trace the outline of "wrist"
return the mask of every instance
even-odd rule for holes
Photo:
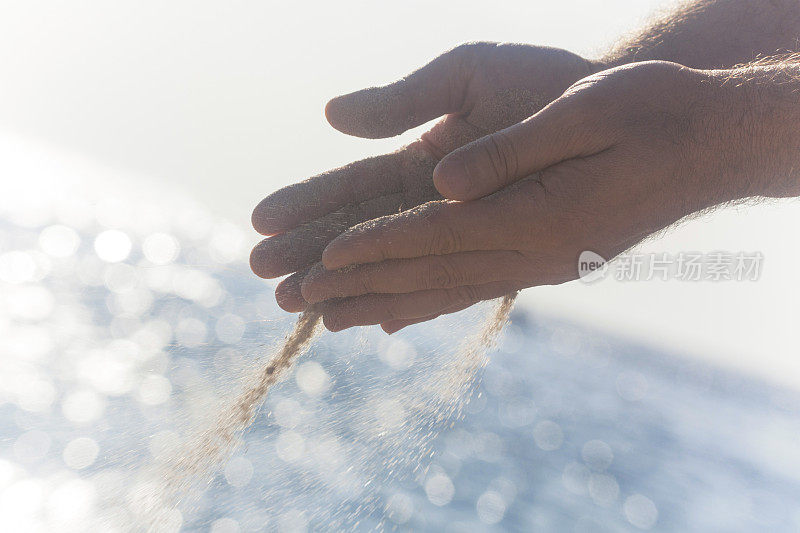
[[[765,71],[749,69],[694,71],[700,77],[687,110],[692,124],[686,144],[690,153],[692,179],[700,191],[699,201],[702,207],[753,197],[783,197],[800,195],[800,174],[795,168],[800,166],[800,127],[800,81],[791,80],[780,70]],[[776,79],[776,74],[785,79]]]
[[[800,195],[800,65],[794,64],[775,67],[762,78],[755,80],[753,92],[756,96],[755,106],[758,122],[762,124],[761,133],[764,170],[762,174],[765,179],[764,195],[772,197],[795,197]]]
[[[729,121],[728,128],[736,130],[732,137],[744,156],[738,178],[744,180],[740,186],[743,196],[791,197],[800,195],[800,92],[800,65],[784,63],[769,65],[753,66],[725,71],[717,71],[716,75],[721,77],[721,92],[735,111],[731,114],[732,118],[741,117],[739,121]]]

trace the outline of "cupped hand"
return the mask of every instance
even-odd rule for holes
[[[333,240],[300,285],[306,301],[322,305],[326,327],[335,331],[356,325],[379,324],[388,332],[527,287],[559,283],[578,278],[578,256],[587,249],[610,259],[650,235],[689,214],[719,203],[761,193],[752,176],[757,173],[752,162],[760,160],[748,116],[749,94],[713,71],[700,71],[665,62],[647,62],[608,70],[579,81],[559,98],[527,120],[477,140],[449,154],[434,168],[434,185],[446,199],[429,202],[409,210],[359,224]]]
[[[370,88],[333,99],[327,106],[326,115],[332,126],[347,134],[370,138],[390,137],[441,116],[446,116],[418,141],[396,152],[359,161],[284,188],[268,196],[255,208],[252,218],[255,229],[268,237],[254,248],[251,255],[251,267],[258,276],[269,278],[292,274],[277,286],[276,295],[279,305],[287,311],[301,311],[307,304],[301,294],[301,282],[310,267],[320,261],[321,253],[328,243],[349,228],[365,221],[406,210],[439,198],[432,179],[433,169],[441,158],[460,146],[526,118],[557,97],[574,82],[600,69],[600,65],[563,50],[525,45],[485,43],[472,43],[455,48],[404,78],[387,86]]]

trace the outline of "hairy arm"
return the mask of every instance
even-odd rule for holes
[[[800,196],[800,98],[800,54],[792,54],[763,59],[731,70],[713,71],[724,78],[723,87],[732,92],[739,92],[746,103],[742,109],[732,109],[729,114],[733,117],[739,117],[739,145],[743,153],[750,154],[749,171],[742,184],[739,196],[793,197]]]
[[[656,60],[665,60],[700,69],[730,68],[738,64],[748,63],[759,58],[798,50],[800,35],[800,0],[695,0],[690,2],[682,2],[678,7],[664,13],[646,28],[635,34],[624,39],[600,60],[601,64],[610,67],[639,61]]]

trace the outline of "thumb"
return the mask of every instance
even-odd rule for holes
[[[519,123],[478,139],[455,150],[442,159],[433,170],[433,181],[438,191],[447,199],[464,201],[477,199],[497,191],[512,183],[564,160],[592,155],[606,148],[598,127],[591,125],[596,121],[594,113],[575,98],[561,97],[531,117]]]
[[[488,43],[458,46],[405,77],[388,85],[365,89],[334,98],[327,104],[325,112],[329,123],[338,130],[346,134],[367,138],[382,138],[391,137],[443,115],[460,111],[464,105],[472,67],[486,48],[495,46]]]

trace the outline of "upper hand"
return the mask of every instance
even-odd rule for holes
[[[327,104],[326,115],[330,123],[340,131],[361,137],[376,138],[394,136],[437,117],[447,115],[418,141],[396,152],[355,162],[282,189],[265,198],[253,211],[253,225],[260,233],[271,236],[255,247],[251,255],[251,267],[258,276],[270,278],[295,273],[279,284],[276,294],[279,305],[289,311],[300,311],[307,305],[301,295],[300,284],[308,269],[320,260],[322,251],[332,239],[356,224],[407,209],[440,198],[431,178],[434,167],[441,158],[462,145],[524,119],[558,96],[571,84],[599,68],[596,64],[563,50],[525,45],[474,43],[457,47],[401,80],[386,86],[367,89],[336,98]]]
[[[435,187],[447,198],[359,225],[342,234],[325,248],[321,263],[302,281],[302,293],[308,302],[322,302],[326,327],[335,330],[357,325],[381,323],[387,332],[526,287],[559,283],[578,278],[578,255],[589,249],[608,259],[688,214],[719,203],[761,193],[751,179],[758,156],[749,131],[747,94],[710,71],[700,71],[665,62],[648,62],[612,69],[581,80],[539,113],[522,122],[468,144],[445,157],[434,170]]]

